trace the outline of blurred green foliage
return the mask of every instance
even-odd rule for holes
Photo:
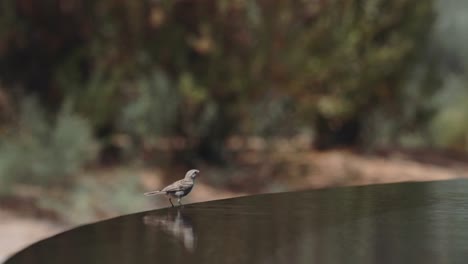
[[[468,10],[468,2],[460,0],[450,0],[446,1],[438,1],[436,7],[438,11],[438,19],[434,26],[429,53],[432,54],[432,59],[437,67],[437,71],[440,78],[439,88],[431,100],[434,110],[429,129],[431,133],[432,140],[437,147],[444,147],[466,152],[468,149],[468,109],[466,101],[468,98],[468,48],[466,44],[468,40],[468,35],[465,33],[468,26],[468,22],[466,14]]]
[[[170,80],[167,75],[160,71],[154,71],[145,78],[141,78],[136,84],[132,91],[134,94],[129,96],[134,97],[122,110],[122,114],[118,121],[119,128],[135,138],[150,138],[156,135],[170,135],[171,131],[170,128],[174,127],[179,103],[180,99],[180,95],[176,91],[175,86]]]
[[[437,136],[455,117],[448,110],[437,107],[437,80],[431,81],[433,66],[416,71],[420,65],[434,65],[424,60],[435,14],[432,0],[353,0],[345,1],[327,0],[313,1],[291,0],[271,1],[261,0],[253,1],[235,0],[179,1],[55,0],[43,2],[4,0],[0,9],[0,87],[14,105],[20,105],[24,94],[38,98],[38,111],[43,117],[35,119],[45,132],[36,133],[38,142],[63,142],[63,153],[70,151],[67,168],[46,174],[71,173],[88,161],[81,154],[95,137],[103,149],[117,133],[130,137],[137,151],[158,136],[178,136],[190,142],[190,155],[210,160],[222,160],[224,141],[230,135],[288,136],[303,131],[313,131],[318,147],[332,147],[339,144],[400,143],[415,145],[436,143],[442,146],[452,145],[463,139],[464,128],[448,139]],[[51,151],[53,144],[33,143],[46,151]],[[8,140],[11,148],[16,141],[19,147],[26,140]],[[417,129],[431,131],[426,134]]]
[[[2,182],[2,188],[7,188],[9,182],[16,181],[27,183],[47,185],[53,183],[67,183],[67,176],[71,176],[80,171],[86,163],[95,160],[96,148],[92,134],[92,130],[87,121],[71,113],[69,107],[65,107],[56,115],[55,120],[48,120],[42,108],[34,98],[26,98],[22,101],[17,124],[8,134],[0,139],[0,178]]]
[[[433,136],[435,144],[440,147],[450,147],[462,151],[468,151],[468,96],[467,81],[452,76],[452,78],[446,78],[447,81],[452,83],[446,84],[449,88],[443,90],[434,100],[434,104],[437,110],[437,111],[432,120],[430,130]]]
[[[417,64],[412,68],[408,78],[402,87],[397,106],[390,109],[378,109],[367,118],[366,137],[371,145],[385,146],[392,144],[397,144],[409,147],[428,147],[442,148],[464,152],[468,151],[468,111],[466,102],[468,82],[468,50],[465,44],[468,40],[465,33],[468,26],[466,15],[468,5],[466,1],[458,0],[439,1],[434,2],[436,18],[428,38],[427,44],[419,49],[425,49]]]

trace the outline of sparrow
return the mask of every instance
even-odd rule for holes
[[[195,181],[194,181],[200,171],[195,169],[193,169],[188,171],[185,175],[184,179],[175,182],[167,186],[161,190],[158,190],[144,193],[145,196],[150,196],[155,195],[164,194],[168,197],[172,207],[174,207],[171,198],[177,198],[179,205],[182,205],[181,198],[185,196],[190,193],[194,185]]]

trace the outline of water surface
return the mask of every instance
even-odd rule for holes
[[[128,215],[74,229],[35,244],[19,253],[5,263],[11,264],[58,263],[234,263],[442,263],[467,263],[468,255],[468,181],[458,180],[453,181],[422,183],[406,183],[343,188],[252,196],[187,205],[182,208],[170,208]]]

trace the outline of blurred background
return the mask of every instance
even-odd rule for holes
[[[118,0],[3,0],[0,4],[0,235],[0,258],[38,239],[75,225],[123,214],[167,206],[167,199],[143,197],[142,192],[159,188],[182,177],[187,169],[196,168],[202,172],[197,186],[185,202],[193,202],[252,194],[349,185],[468,177],[468,13],[468,2],[461,0],[306,0],[199,0],[146,0],[142,1]]]

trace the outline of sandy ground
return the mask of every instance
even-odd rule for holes
[[[64,230],[65,228],[49,221],[24,217],[11,212],[0,209],[0,263],[6,260],[6,258],[15,252],[37,241],[48,237]]]
[[[450,160],[439,163],[435,160],[427,162],[418,161],[405,155],[381,156],[365,156],[346,151],[329,151],[327,152],[306,153],[288,160],[283,160],[288,164],[288,171],[298,168],[307,172],[299,179],[286,179],[276,178],[277,181],[290,181],[290,189],[300,189],[323,188],[332,186],[355,185],[409,181],[444,180],[458,178],[468,178],[468,162],[461,162]],[[43,219],[36,219],[20,215],[14,212],[4,210],[0,209],[0,264],[13,253],[37,241],[62,231],[68,227]],[[196,192],[191,193],[190,198],[186,201],[196,202],[241,196],[247,193],[223,191],[203,184],[198,184]],[[147,185],[157,186],[161,184],[157,177],[145,177],[150,181]],[[262,165],[253,169],[260,175],[262,170]],[[269,175],[271,171],[267,168],[263,174]]]

